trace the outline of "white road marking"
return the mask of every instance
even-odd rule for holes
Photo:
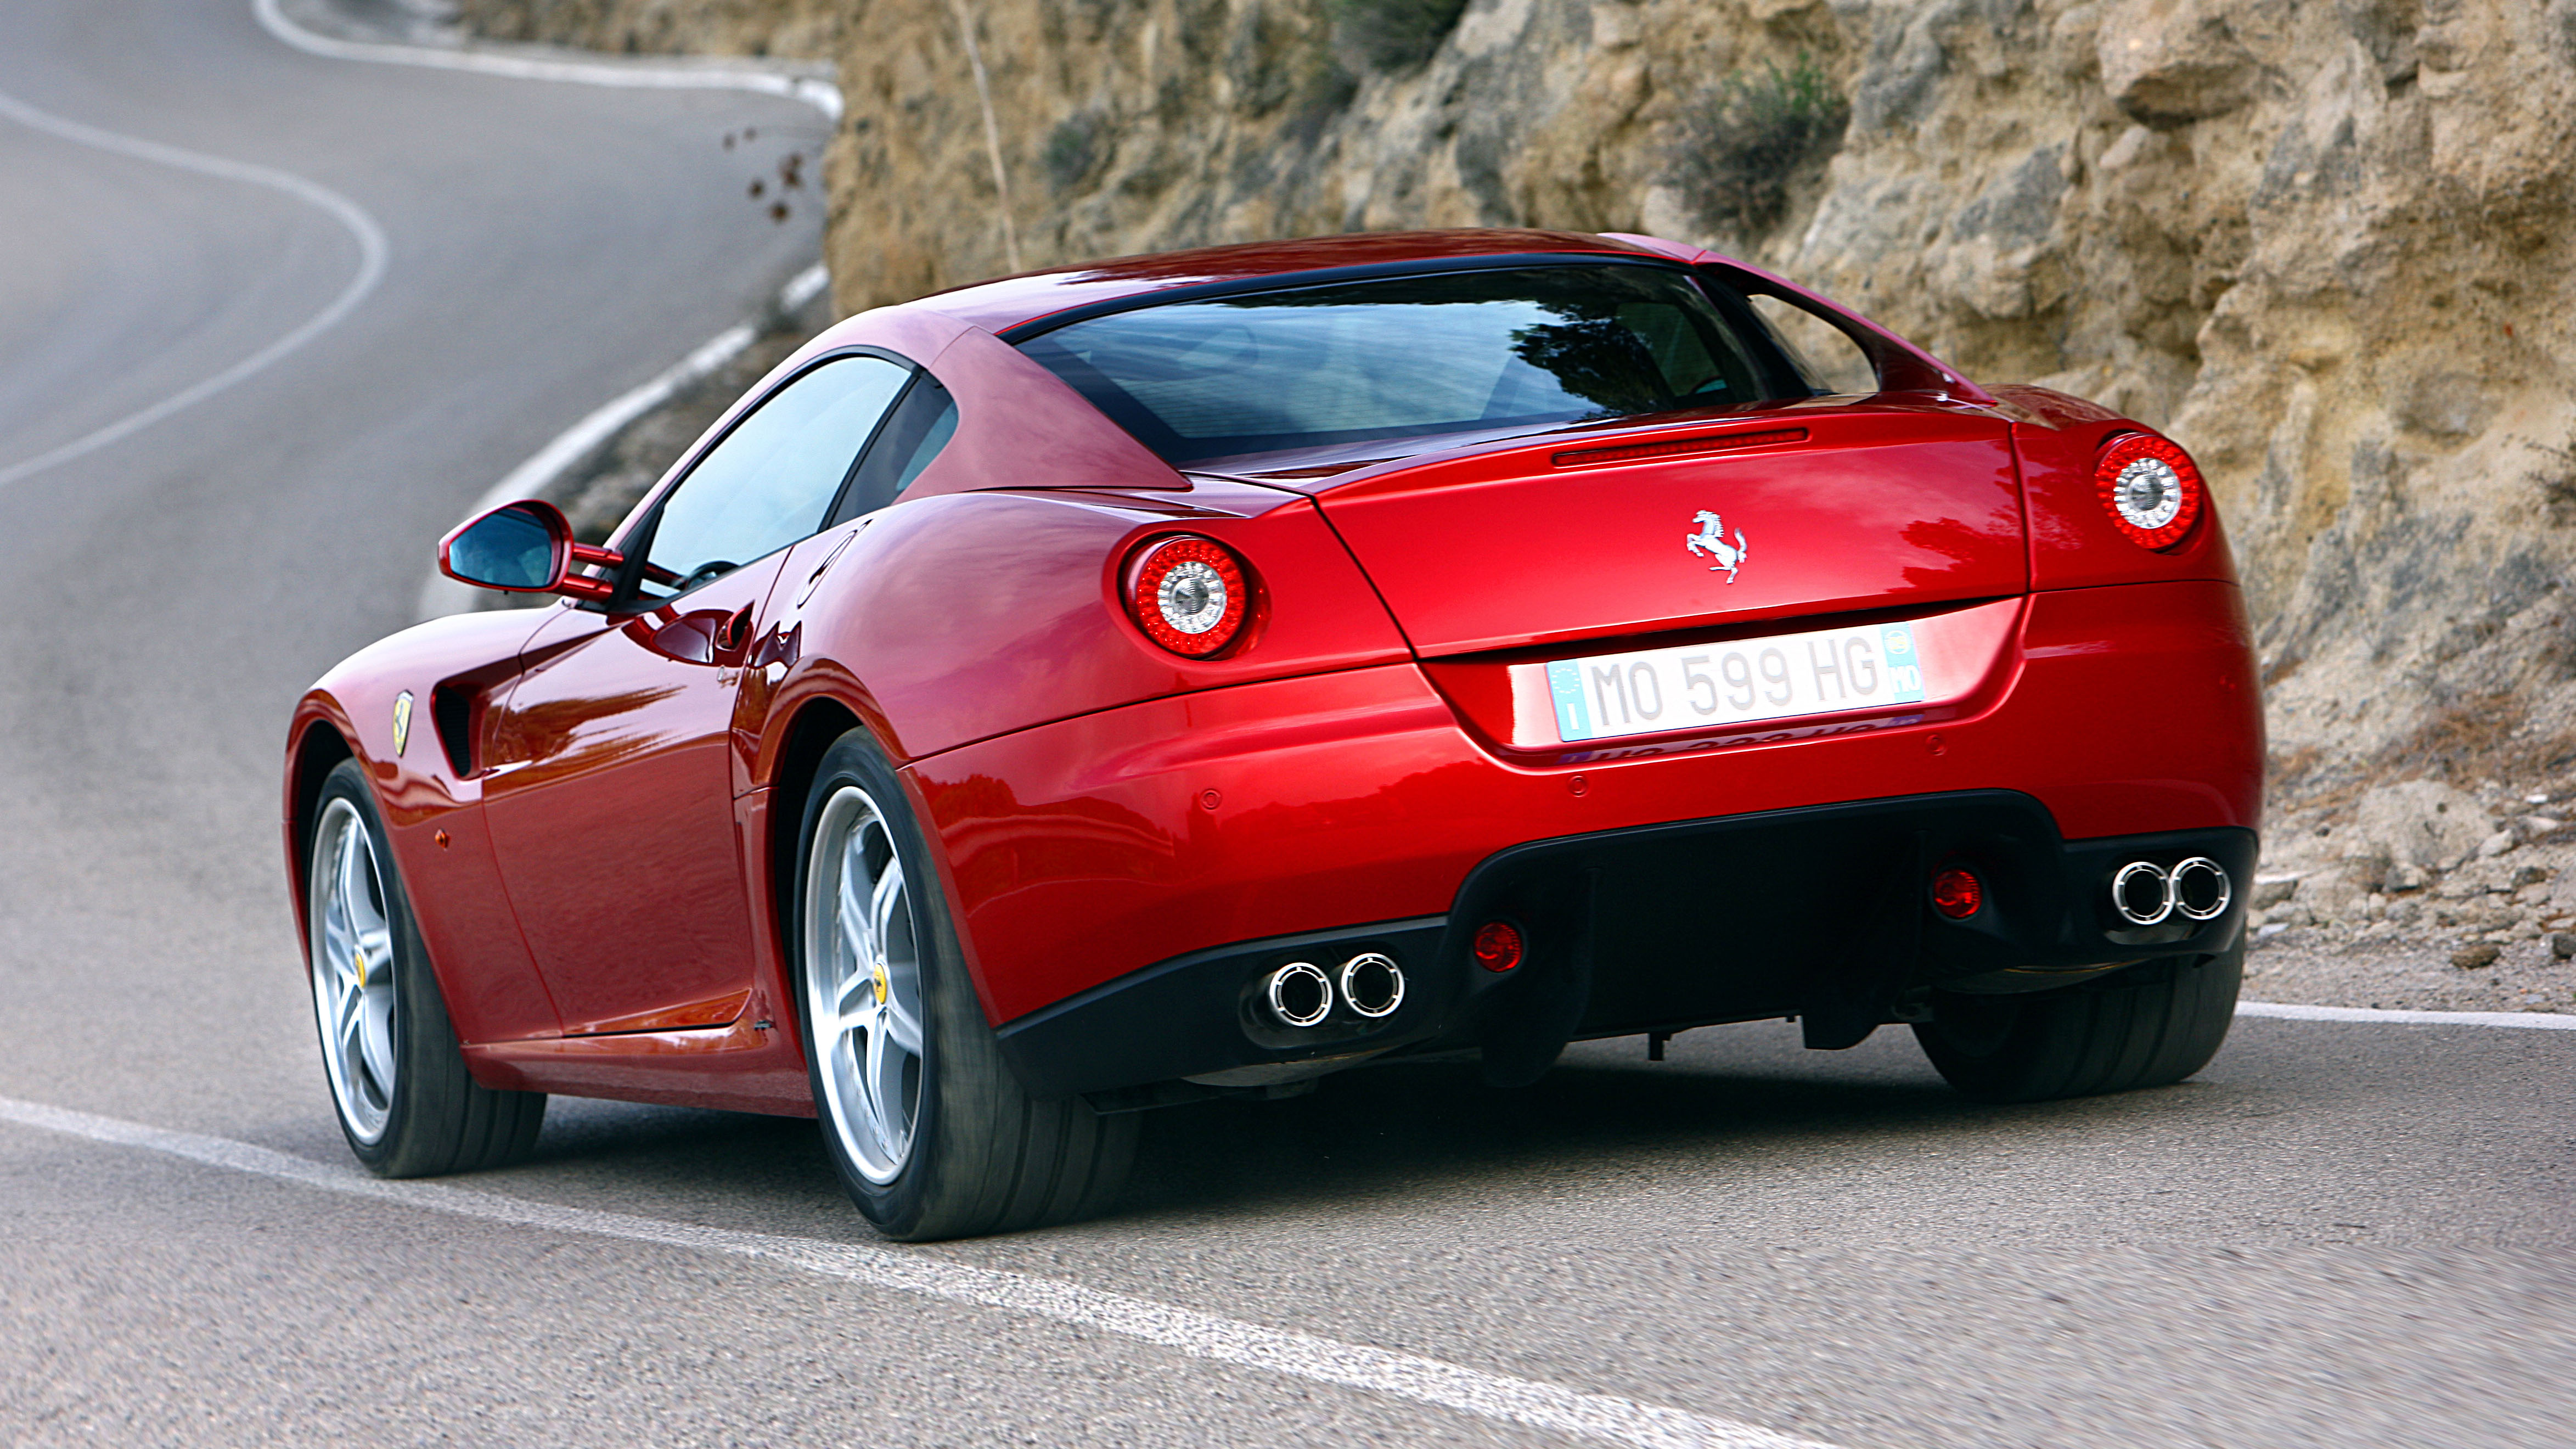
[[[964,1265],[922,1254],[850,1244],[733,1231],[532,1201],[420,1181],[388,1181],[249,1144],[0,1097],[0,1120],[108,1144],[142,1149],[335,1193],[516,1226],[605,1237],[759,1260],[849,1282],[1088,1327],[1163,1346],[1194,1357],[1370,1392],[1541,1430],[1648,1449],[1834,1449],[1828,1444],[1726,1419],[1469,1368],[1444,1361],[1262,1326],[1054,1279]]]
[[[445,48],[343,40],[308,30],[283,13],[278,0],[253,0],[253,10],[261,26],[282,43],[310,54],[337,59],[472,72],[512,78],[639,89],[734,89],[769,94],[805,103],[836,123],[843,113],[843,98],[837,86],[820,78],[780,72],[728,60],[711,60],[698,64],[676,63],[676,58],[637,62],[608,56],[582,60],[530,52],[532,48]]]
[[[669,399],[683,388],[712,374],[754,343],[757,329],[745,322],[718,334],[648,381],[609,401],[559,434],[483,494],[459,520],[472,518],[510,502],[539,496],[564,472],[578,465],[628,424]],[[481,591],[432,569],[418,596],[414,618],[421,621],[474,610]],[[828,272],[819,262],[791,279],[778,295],[778,308],[791,314],[828,286]]]
[[[688,65],[605,56],[578,60],[503,48],[455,49],[350,41],[319,34],[296,23],[275,0],[251,0],[256,19],[276,40],[305,53],[341,60],[455,70],[531,80],[650,89],[736,89],[776,95],[807,103],[836,123],[844,110],[840,91],[828,82],[723,60]],[[579,464],[628,424],[737,357],[756,340],[756,328],[745,322],[714,336],[655,377],[600,406],[547,443],[479,497],[460,522],[507,503],[538,496],[563,473]],[[481,592],[432,569],[417,595],[414,618],[423,621],[475,610]],[[828,272],[819,262],[789,280],[777,300],[782,311],[794,312],[829,286]]]
[[[2576,1030],[2576,1015],[2529,1012],[2467,1012],[2367,1009],[2240,1001],[2235,1011],[2238,1016],[2318,1021],[2558,1030]]]
[[[377,286],[386,268],[388,245],[384,230],[360,207],[343,195],[292,173],[120,134],[59,117],[0,92],[0,116],[73,143],[216,178],[247,183],[277,190],[324,211],[350,233],[359,248],[359,267],[350,281],[328,305],[295,329],[228,368],[150,406],[38,456],[0,468],[0,488],[112,444],[246,380],[285,358],[342,320]]]

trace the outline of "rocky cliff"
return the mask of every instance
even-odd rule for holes
[[[719,49],[835,59],[850,109],[828,162],[836,295],[851,310],[1026,266],[1199,243],[1347,229],[1484,224],[1647,230],[1706,242],[1766,263],[1852,302],[1986,380],[2041,380],[2166,426],[2197,453],[2220,493],[2252,594],[2284,781],[2310,796],[2389,770],[2537,783],[2576,777],[2576,647],[2561,577],[2576,554],[2576,268],[2570,268],[2576,153],[2576,0],[1469,0],[911,0],[464,0],[485,32],[619,49]]]

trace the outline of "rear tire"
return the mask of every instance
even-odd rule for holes
[[[346,759],[328,775],[307,825],[308,971],[326,1073],[344,1135],[360,1162],[379,1177],[404,1178],[489,1169],[524,1159],[532,1150],[543,1120],[545,1094],[488,1089],[471,1079],[361,765]]]
[[[2177,1082],[2200,1070],[2214,1056],[2230,1028],[2241,983],[2244,945],[2218,954],[2145,963],[2078,986],[2020,996],[1935,993],[1933,1019],[1912,1028],[1931,1062],[1954,1088],[1975,1099],[1993,1102],[2028,1102],[2125,1091]]]
[[[800,834],[792,931],[799,1016],[816,1107],[828,1153],[859,1211],[886,1237],[922,1241],[1022,1230],[1094,1215],[1112,1201],[1132,1162],[1138,1127],[1133,1114],[1099,1115],[1081,1098],[1045,1102],[1030,1098],[1004,1061],[964,963],[954,921],[893,767],[866,731],[852,730],[826,752],[806,802]]]

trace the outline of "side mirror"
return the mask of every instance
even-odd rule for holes
[[[440,540],[438,564],[446,575],[475,586],[510,592],[558,593],[581,600],[606,600],[615,592],[610,581],[572,574],[571,569],[589,564],[617,568],[624,558],[613,551],[577,542],[562,511],[542,500],[523,500],[502,506],[462,525]]]

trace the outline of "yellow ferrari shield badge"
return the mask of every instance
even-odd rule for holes
[[[393,742],[396,755],[400,756],[406,748],[414,697],[410,691],[404,691],[398,695],[393,707]]]

